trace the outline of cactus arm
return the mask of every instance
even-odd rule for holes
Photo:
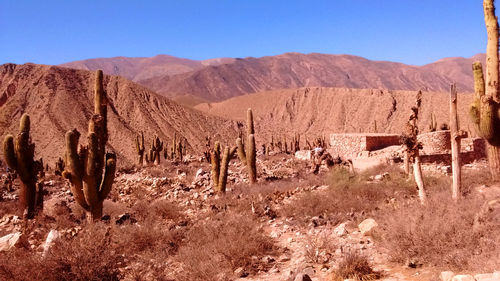
[[[251,108],[248,108],[247,113],[247,136],[253,134],[255,134],[254,127],[253,117],[253,113]]]
[[[66,133],[66,157],[65,170],[62,176],[70,181],[71,190],[77,203],[85,209],[85,210],[89,210],[89,206],[85,200],[85,197],[83,191],[83,168],[81,158],[85,158],[86,150],[82,149],[79,154],[77,151],[78,144],[78,140],[80,135],[78,131],[75,129]]]
[[[25,132],[29,133],[30,129],[30,120],[29,115],[25,113],[25,114],[22,115],[20,122],[20,132]]]
[[[483,2],[485,25],[486,25],[488,41],[487,39],[487,48],[486,53],[487,57],[486,66],[486,94],[491,97],[497,102],[499,101],[498,87],[499,73],[499,56],[498,52],[499,48],[499,31],[497,18],[495,14],[494,0],[486,0]]]
[[[239,158],[242,163],[242,164],[246,165],[247,161],[246,155],[242,140],[241,138],[238,138],[236,142],[237,146],[237,151]]]
[[[99,201],[103,202],[110,192],[111,191],[113,182],[115,177],[116,167],[116,155],[112,153],[107,153],[106,156],[106,165],[102,182],[100,185],[99,192]]]
[[[14,137],[11,135],[7,135],[4,140],[4,146],[3,151],[6,163],[11,169],[16,170],[17,168],[17,161],[15,153],[14,142]]]

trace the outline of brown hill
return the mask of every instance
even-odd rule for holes
[[[230,63],[234,60],[230,58],[219,58],[200,61],[187,59],[166,55],[159,55],[152,57],[124,57],[102,58],[90,59],[65,63],[60,66],[78,69],[89,70],[93,70],[102,69],[105,74],[122,76],[135,81],[147,79],[158,76],[167,75],[174,75],[200,69],[206,66],[223,64],[224,63]]]
[[[234,63],[206,67],[202,69],[186,73],[170,76],[161,76],[138,82],[159,93],[167,96],[190,95],[197,96],[212,101],[220,101],[229,98],[246,94],[270,90],[317,86],[322,87],[365,88],[400,90],[412,90],[425,89],[431,91],[447,91],[451,82],[456,82],[459,89],[465,92],[472,92],[472,84],[471,63],[473,59],[456,58],[443,60],[432,64],[420,67],[385,61],[373,61],[352,55],[337,55],[288,53],[281,55],[256,58],[237,59]]]
[[[5,64],[0,66],[0,134],[1,140],[8,133],[17,134],[20,116],[24,113],[30,114],[32,125],[32,137],[36,145],[36,155],[43,158],[51,164],[64,153],[64,135],[66,131],[76,127],[82,133],[81,142],[87,143],[85,137],[88,125],[88,120],[92,115],[94,72],[51,66],[28,64],[23,65]],[[200,151],[204,146],[204,136],[215,135],[221,138],[234,137],[236,124],[217,117],[207,116],[198,111],[186,108],[143,87],[118,76],[105,76],[104,84],[109,98],[108,120],[109,140],[109,148],[117,153],[121,165],[135,162],[135,136],[144,131],[149,146],[154,133],[164,140],[171,139],[174,133],[186,137],[191,147],[188,151]]]
[[[294,132],[311,136],[326,135],[333,132],[341,133],[374,132],[375,120],[378,133],[401,133],[410,114],[410,109],[415,103],[416,91],[397,91],[362,89],[324,88],[307,88],[269,91],[232,98],[219,103],[211,103],[199,104],[195,108],[214,115],[243,121],[246,117],[246,110],[249,106],[253,109],[257,132],[256,136],[260,136],[260,141],[269,140],[271,135],[286,135],[291,136]],[[442,123],[449,123],[449,94],[438,92],[424,92],[419,122],[421,132],[429,131],[428,127],[430,123],[431,113],[436,115],[438,126]],[[468,107],[472,98],[472,94],[459,94],[459,116],[462,129],[472,131],[473,127],[467,115]]]

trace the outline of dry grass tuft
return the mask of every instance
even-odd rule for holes
[[[443,192],[430,198],[428,205],[424,207],[416,202],[391,211],[378,221],[382,223],[385,232],[382,236],[383,244],[392,252],[392,258],[396,261],[415,264],[423,264],[443,267],[460,270],[473,269],[487,270],[497,259],[498,248],[497,244],[500,239],[500,222],[496,220],[491,221],[478,231],[473,231],[474,218],[478,212],[483,202],[476,198],[466,198],[455,204],[451,198],[450,192]]]
[[[380,274],[374,271],[371,266],[366,256],[363,255],[358,252],[353,251],[347,253],[341,260],[338,267],[335,271],[333,280],[335,281],[347,279],[351,279],[363,281],[368,280],[374,280],[380,278]]]

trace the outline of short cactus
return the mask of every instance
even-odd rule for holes
[[[95,113],[89,121],[88,136],[88,145],[78,147],[78,143],[80,134],[76,129],[66,132],[66,169],[62,175],[71,182],[71,189],[76,202],[86,211],[87,219],[90,222],[100,219],[102,216],[103,202],[111,190],[115,175],[116,165],[116,155],[113,153],[105,153],[105,146],[108,138],[107,129],[107,99],[103,87],[103,75],[101,70],[97,70],[96,75],[95,94],[94,98],[95,108]]]
[[[30,133],[30,120],[29,115],[23,114],[20,123],[20,132],[15,138],[11,135],[7,135],[4,140],[4,154],[5,160],[10,169],[14,170],[18,174],[21,181],[20,199],[21,207],[23,211],[23,217],[26,219],[30,219],[34,217],[37,209],[41,209],[43,206],[43,185],[40,183],[37,184],[38,174],[43,171],[43,162],[34,160],[35,144],[31,142]]]

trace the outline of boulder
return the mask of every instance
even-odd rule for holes
[[[368,236],[373,234],[373,232],[378,226],[377,222],[373,219],[371,218],[367,218],[369,219],[366,219],[358,225],[358,227],[362,235]]]
[[[310,275],[300,273],[298,274],[297,274],[294,280],[295,281],[312,281],[312,279],[308,276]]]

